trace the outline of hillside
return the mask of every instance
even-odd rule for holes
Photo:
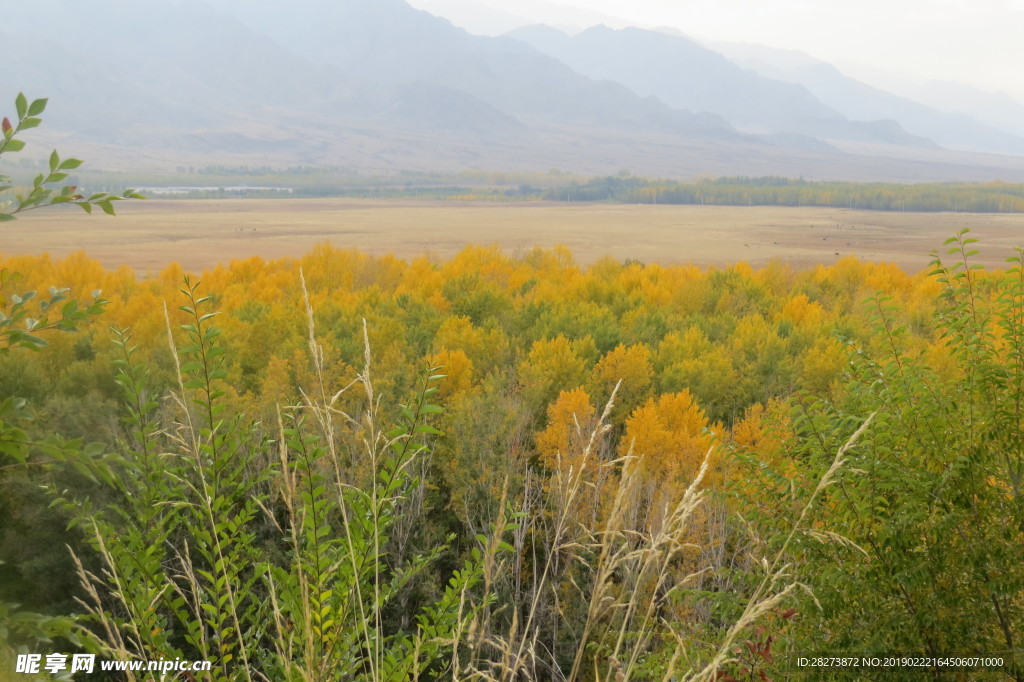
[[[690,49],[690,57],[670,52],[679,72],[716,66],[701,99],[676,97],[686,87],[654,91],[640,83],[597,80],[520,41],[472,35],[399,0],[342,0],[324,9],[312,0],[297,0],[283,16],[275,3],[217,0],[211,4],[154,0],[142,8],[122,0],[100,0],[84,16],[70,0],[42,0],[30,6],[7,8],[0,34],[11,55],[10,77],[0,87],[0,101],[11,102],[18,91],[52,100],[46,123],[24,158],[44,159],[50,145],[90,159],[91,165],[128,171],[210,165],[261,166],[332,165],[373,173],[419,170],[505,169],[534,171],[555,168],[591,175],[613,174],[624,168],[640,174],[679,178],[701,175],[756,175],[884,181],[1024,179],[1024,159],[947,152],[887,121],[852,122],[816,100],[804,88],[756,76],[676,38],[671,50]],[[651,36],[614,31],[639,52]],[[740,115],[744,101],[758,103],[745,120]],[[732,103],[730,110],[709,108],[714,101]]]
[[[857,119],[897,119],[907,131],[933,140],[948,148],[1002,154],[1024,154],[1024,137],[1013,133],[1017,125],[1011,118],[1022,110],[1008,97],[987,96],[975,89],[961,88],[955,90],[958,101],[955,105],[948,94],[938,108],[873,87],[848,76],[834,66],[803,55],[789,54],[785,51],[749,45],[715,44],[717,48],[736,62],[762,75],[805,88],[821,101],[847,116]],[[977,118],[985,112],[1000,125],[992,125]],[[927,89],[919,86],[910,90],[923,94]],[[972,101],[978,106],[969,106]]]
[[[593,27],[572,37],[549,27],[535,26],[516,30],[507,34],[553,56],[584,75],[621,83],[640,95],[657,97],[676,108],[718,114],[740,129],[760,133],[796,133],[828,139],[843,139],[915,147],[936,148],[932,141],[908,134],[895,122],[880,122],[877,116],[858,116],[854,121],[821,101],[804,86],[762,76],[754,71],[741,68],[721,55],[684,36],[634,28],[615,30],[602,26]]]

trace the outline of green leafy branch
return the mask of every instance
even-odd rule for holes
[[[69,289],[50,286],[48,298],[37,298],[37,292],[32,291],[10,295],[11,307],[5,310],[0,309],[0,355],[9,353],[11,349],[20,348],[39,350],[48,344],[40,334],[51,331],[75,332],[81,324],[102,313],[109,301],[101,297],[99,289],[92,292],[92,301],[85,305],[73,300],[68,300]],[[13,278],[5,271],[0,271],[0,288]],[[34,299],[38,302],[36,306],[30,305]]]
[[[80,167],[83,162],[75,158],[61,159],[56,150],[50,154],[48,172],[38,174],[33,180],[31,188],[25,193],[16,193],[12,199],[3,199],[8,194],[16,190],[8,176],[0,174],[0,222],[16,220],[15,214],[34,209],[63,204],[75,204],[88,213],[92,212],[94,206],[99,207],[105,214],[114,215],[113,202],[129,198],[142,199],[146,198],[132,189],[126,189],[122,196],[100,191],[87,196],[79,192],[76,185],[55,186],[67,179],[71,171]],[[8,117],[4,117],[0,126],[3,136],[0,142],[0,154],[20,152],[25,146],[25,142],[18,138],[18,134],[41,125],[42,120],[39,116],[43,113],[48,102],[47,98],[35,99],[30,103],[23,93],[19,93],[15,102],[17,123],[13,125]]]
[[[0,402],[0,485],[9,470],[31,466],[71,468],[94,481],[101,480],[112,486],[115,482],[113,457],[107,455],[100,444],[84,444],[81,439],[65,440],[54,433],[35,441],[22,426],[31,416],[23,399],[10,397]],[[0,355],[8,355],[12,349],[38,350],[47,345],[41,334],[51,331],[71,332],[102,312],[107,302],[94,290],[91,302],[82,304],[68,298],[68,288],[49,287],[49,298],[38,297],[35,291],[11,295],[10,302],[0,303]],[[64,204],[75,204],[90,214],[94,205],[108,214],[114,214],[113,202],[127,198],[145,198],[130,189],[121,196],[100,192],[85,197],[75,185],[57,186],[83,163],[74,158],[62,159],[55,150],[50,156],[48,172],[38,175],[27,193],[19,194],[8,175],[0,175],[0,223],[16,220],[15,214],[33,209]],[[60,635],[78,646],[79,641],[72,631],[74,624],[69,618],[54,618],[17,610],[17,606],[0,601],[0,660],[11,652],[8,634],[16,634],[28,641],[43,642]],[[39,126],[48,99],[29,100],[20,92],[15,101],[17,123],[13,125],[7,116],[0,121],[0,154],[20,152],[26,143],[17,137],[23,132]],[[17,275],[4,269],[0,273],[0,291],[4,291]]]

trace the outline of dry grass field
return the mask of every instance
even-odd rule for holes
[[[776,258],[798,268],[830,263],[848,254],[865,260],[893,262],[912,272],[927,266],[932,249],[941,249],[943,240],[961,228],[970,227],[982,251],[975,261],[991,267],[1000,267],[1015,245],[1024,244],[1024,214],[988,214],[875,212],[825,208],[673,206],[543,203],[500,204],[336,199],[151,200],[118,204],[119,217],[88,216],[76,209],[30,213],[0,228],[0,254],[9,255],[48,253],[58,257],[82,250],[109,267],[131,266],[142,274],[160,269],[175,260],[188,270],[200,270],[224,261],[256,255],[266,258],[302,255],[321,242],[378,255],[390,253],[406,259],[423,255],[443,260],[469,244],[497,245],[511,253],[565,244],[584,265],[605,256],[666,264],[689,263],[720,266],[742,260],[757,266]]]

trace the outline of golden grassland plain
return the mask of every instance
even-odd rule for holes
[[[445,260],[469,244],[496,245],[511,253],[565,244],[584,265],[606,256],[650,263],[722,266],[743,260],[757,267],[775,258],[801,269],[851,255],[866,261],[892,262],[912,273],[928,266],[929,253],[955,232],[968,226],[983,250],[973,261],[991,267],[1002,267],[1015,246],[1024,244],[1024,214],[1000,214],[881,212],[825,208],[695,206],[534,202],[526,203],[476,203],[441,201],[328,199],[159,200],[119,202],[117,218],[89,216],[76,209],[28,213],[0,228],[0,253],[8,256],[47,253],[58,258],[82,250],[111,268],[127,265],[142,274],[158,270],[175,261],[193,272],[248,256],[272,258],[301,256],[317,244],[328,242],[339,248],[355,248],[373,255],[393,254],[406,259],[424,255]]]

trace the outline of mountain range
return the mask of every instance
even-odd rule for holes
[[[605,175],[625,169],[644,175],[778,175],[861,180],[1024,180],[1024,138],[962,113],[949,113],[860,84],[821,62],[785,70],[767,54],[728,54],[672,32],[595,27],[573,36],[549,27],[530,27],[497,37],[476,36],[400,0],[292,0],[285,11],[277,0],[149,0],[143,5],[126,0],[94,0],[86,13],[73,0],[38,0],[5,8],[0,37],[8,57],[0,102],[12,102],[18,91],[52,100],[42,128],[32,134],[42,147],[52,145],[104,167],[126,170],[221,164],[258,166],[335,165],[366,171],[490,169],[560,170]]]

